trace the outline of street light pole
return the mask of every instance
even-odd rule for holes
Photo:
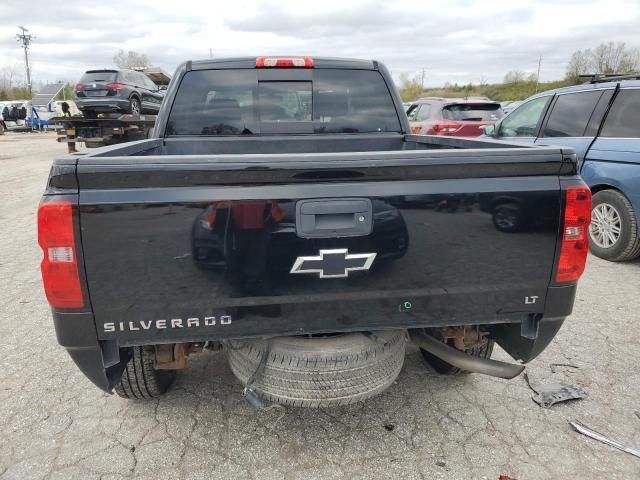
[[[27,86],[29,97],[30,99],[32,96],[32,92],[31,75],[29,61],[29,57],[28,53],[30,44],[32,39],[31,35],[27,33],[29,30],[22,26],[18,26],[22,33],[16,34],[17,41],[22,43],[22,48],[24,49]]]

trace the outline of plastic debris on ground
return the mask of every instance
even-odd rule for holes
[[[543,408],[549,408],[553,405],[562,402],[572,400],[583,399],[589,394],[580,387],[558,383],[552,383],[544,385],[532,385],[532,384],[527,374],[525,372],[524,377],[530,389],[536,393],[532,397],[533,400]]]

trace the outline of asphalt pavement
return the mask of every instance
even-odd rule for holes
[[[447,377],[436,374],[426,365],[416,347],[409,347],[403,371],[390,389],[365,403],[342,408],[311,410],[273,406],[257,412],[241,399],[241,384],[233,377],[222,352],[207,352],[190,358],[188,368],[180,374],[174,389],[163,398],[149,402],[128,401],[101,392],[84,377],[56,341],[38,270],[41,254],[36,239],[36,211],[52,159],[66,152],[52,134],[8,134],[0,137],[0,479],[256,479],[484,479],[497,480],[501,474],[520,480],[547,479],[640,479],[640,459],[577,434],[568,423],[575,419],[630,446],[640,448],[640,352],[637,334],[640,324],[640,262],[614,264],[592,257],[579,287],[575,310],[549,348],[526,368],[532,381],[542,383],[564,382],[587,390],[588,398],[543,409],[531,400],[533,394],[522,377],[509,381],[474,375]],[[504,352],[497,350],[494,358],[509,359]]]

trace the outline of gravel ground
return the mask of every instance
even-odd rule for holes
[[[591,257],[579,290],[575,311],[551,346],[527,368],[535,382],[564,382],[581,386],[590,393],[587,399],[542,409],[530,399],[532,394],[522,377],[509,382],[476,375],[453,378],[440,377],[424,364],[418,351],[410,346],[402,373],[392,388],[364,404],[342,408],[319,410],[272,407],[256,412],[241,399],[241,385],[234,379],[221,352],[205,353],[191,358],[188,369],[181,373],[174,389],[161,400],[148,403],[129,402],[103,393],[87,381],[57,342],[39,278],[40,252],[36,244],[35,213],[52,158],[66,150],[51,134],[8,134],[0,137],[0,220],[2,226],[0,320],[0,426],[0,479],[242,478],[268,479],[414,479],[497,479],[502,473],[521,480],[570,478],[611,480],[640,478],[640,459],[576,434],[567,423],[574,419],[638,448],[640,444],[640,374],[633,369],[640,361],[640,350],[635,336],[640,308],[640,262],[616,265]],[[570,363],[580,368],[559,367],[552,374],[550,363]],[[495,357],[507,359],[501,350]]]

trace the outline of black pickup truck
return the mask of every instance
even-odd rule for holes
[[[530,362],[548,345],[572,310],[578,281],[586,262],[591,196],[576,172],[576,156],[570,149],[512,144],[488,140],[413,135],[389,72],[377,61],[299,57],[253,57],[186,62],[176,70],[157,120],[152,138],[63,157],[54,162],[38,214],[38,238],[43,251],[42,275],[59,342],[86,376],[101,389],[129,398],[151,398],[166,392],[190,354],[223,347],[248,400],[257,406],[263,400],[303,406],[327,406],[364,400],[391,385],[402,367],[407,340],[417,343],[427,362],[440,373],[476,372],[510,379],[521,372],[524,365],[489,359],[496,341],[518,362]]]

